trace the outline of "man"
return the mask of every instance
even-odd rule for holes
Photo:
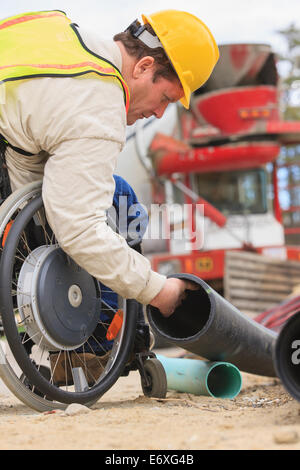
[[[106,224],[106,210],[111,206],[114,189],[113,173],[118,155],[124,146],[126,125],[131,125],[138,119],[151,116],[161,117],[169,103],[181,100],[184,106],[188,107],[191,93],[207,80],[218,58],[218,48],[208,28],[197,18],[185,12],[166,10],[143,18],[144,26],[135,21],[124,34],[115,35],[114,41],[104,41],[71,23],[61,11],[31,12],[0,21],[0,78],[1,83],[0,132],[6,145],[5,157],[12,190],[34,180],[43,179],[43,199],[48,220],[62,249],[90,274],[124,297],[137,299],[140,303],[156,306],[165,317],[171,315],[187,289],[193,287],[180,279],[169,279],[151,270],[149,261],[128,246],[124,238],[112,231]]]

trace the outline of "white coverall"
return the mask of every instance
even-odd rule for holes
[[[0,101],[0,132],[10,144],[34,154],[34,156],[24,156],[7,147],[6,160],[13,191],[29,182],[43,179],[42,194],[48,220],[62,249],[68,254],[83,268],[107,286],[126,298],[134,298],[147,305],[163,287],[166,278],[152,270],[148,260],[128,246],[125,240],[106,225],[106,210],[111,206],[114,189],[113,174],[118,156],[124,146],[126,137],[126,114],[122,89],[113,79],[107,78],[100,80],[91,73],[83,77],[69,78],[37,78],[6,83]],[[122,57],[118,47],[113,40],[104,41],[95,35],[80,28],[79,31],[86,45],[97,54],[111,61],[118,69],[122,70]]]

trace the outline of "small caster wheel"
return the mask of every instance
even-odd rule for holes
[[[162,364],[158,359],[154,358],[149,358],[144,363],[144,371],[146,379],[142,377],[141,382],[144,395],[150,397],[161,398],[165,398],[167,391],[167,379],[165,371]]]

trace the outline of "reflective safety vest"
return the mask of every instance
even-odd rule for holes
[[[93,73],[100,79],[113,78],[123,90],[126,112],[128,111],[130,95],[128,87],[117,67],[109,61],[93,52],[85,45],[75,25],[62,11],[49,11],[33,12],[17,15],[0,21],[0,83],[10,81],[40,77],[75,77]]]

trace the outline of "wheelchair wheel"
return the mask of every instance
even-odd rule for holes
[[[145,378],[141,378],[141,383],[144,395],[149,397],[160,398],[165,398],[167,391],[167,379],[165,371],[163,366],[159,360],[155,358],[151,358],[146,360],[144,364]]]
[[[104,301],[104,293],[99,282],[82,269],[61,250],[46,220],[41,195],[41,182],[28,185],[13,193],[0,207],[0,242],[1,246],[0,279],[0,307],[3,329],[0,344],[0,377],[6,385],[20,400],[37,411],[46,411],[59,408],[63,409],[69,404],[74,402],[91,406],[114,384],[122,373],[133,346],[137,316],[137,301],[119,298],[115,306]],[[115,332],[107,337],[116,318],[122,318]],[[56,378],[58,367],[60,367],[60,381]]]

